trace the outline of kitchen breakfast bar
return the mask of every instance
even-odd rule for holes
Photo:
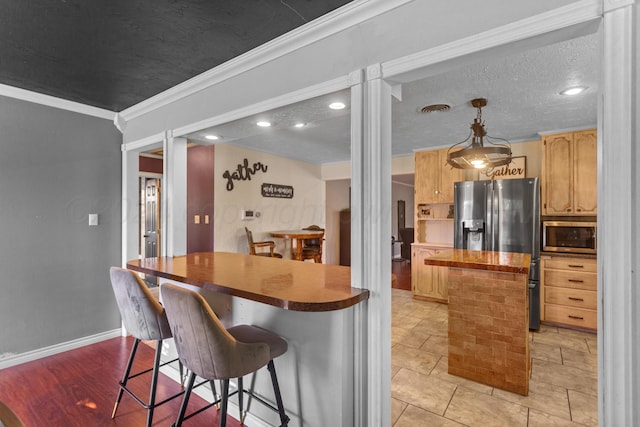
[[[530,254],[454,249],[423,260],[426,265],[448,267],[448,290],[449,294],[448,315],[448,336],[449,342],[448,373],[527,396],[531,364],[529,345],[529,296],[528,278],[531,259]]]
[[[276,361],[284,405],[291,420],[291,425],[326,426],[353,425],[354,407],[354,370],[359,362],[355,360],[359,304],[369,298],[369,290],[351,287],[350,267],[310,263],[274,258],[222,252],[201,252],[183,256],[151,258],[128,261],[127,268],[147,275],[159,277],[159,283],[171,282],[197,290],[207,299],[218,316],[226,327],[236,324],[250,324],[263,327],[277,333],[288,341],[289,350]],[[252,382],[255,391],[269,401],[274,402],[268,372],[258,372]],[[279,424],[274,414],[258,405],[252,405],[249,410],[249,422],[253,416],[272,425]],[[171,344],[163,355],[168,359],[176,354]]]

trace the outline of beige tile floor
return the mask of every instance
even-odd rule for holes
[[[529,395],[525,397],[447,374],[447,305],[414,300],[410,291],[392,289],[392,425],[396,427],[414,426],[522,426],[526,427],[549,426],[597,426],[597,356],[596,335],[567,329],[543,326],[539,332],[531,332],[530,350],[533,361]]]

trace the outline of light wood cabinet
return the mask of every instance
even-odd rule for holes
[[[424,264],[424,259],[431,256],[439,254],[444,249],[419,246],[412,246],[412,291],[415,298],[448,303],[448,288],[447,284],[448,278],[448,268],[444,267],[429,266]]]
[[[597,266],[596,259],[548,256],[541,259],[541,320],[547,323],[590,330],[597,330]]]
[[[438,150],[420,151],[415,153],[415,200],[414,213],[415,223],[414,227],[416,244],[412,245],[412,291],[415,298],[448,303],[448,268],[424,265],[424,259],[437,254],[446,249],[448,245],[453,246],[453,220],[451,207],[454,200],[454,182],[464,181],[464,170],[451,168],[447,163],[447,148]]]
[[[453,203],[454,197],[454,188],[453,183],[464,180],[464,171],[460,169],[455,169],[447,164],[447,149],[440,150],[420,151],[415,153],[415,198],[416,204],[426,204]]]
[[[596,144],[597,138],[595,130],[585,130],[585,131],[548,135],[543,138],[542,208],[543,215],[597,215],[597,159]]]

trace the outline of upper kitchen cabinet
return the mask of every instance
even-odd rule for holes
[[[597,187],[596,129],[582,131],[549,135],[544,136],[543,143],[542,203],[542,215],[569,215],[573,216],[586,215],[595,216],[597,212]]]
[[[415,153],[415,200],[416,204],[430,204],[453,203],[454,197],[454,182],[460,181],[464,180],[464,171],[460,169],[454,169],[447,164],[447,149],[440,150],[420,151]]]

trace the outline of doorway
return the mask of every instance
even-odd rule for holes
[[[156,257],[162,255],[161,241],[160,237],[161,211],[161,179],[142,176],[140,179],[140,221],[139,225],[140,245],[140,254],[142,258]]]

